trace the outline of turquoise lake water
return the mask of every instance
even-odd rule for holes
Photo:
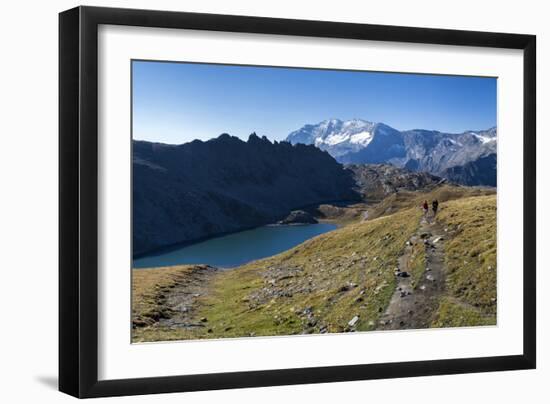
[[[335,229],[337,225],[325,223],[316,224],[290,225],[265,226],[257,228],[210,239],[205,241],[134,259],[133,268],[142,268],[188,264],[205,264],[222,268],[229,268],[241,265],[251,261],[275,255],[291,248],[311,238]]]

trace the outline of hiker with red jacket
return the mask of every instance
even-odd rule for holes
[[[429,208],[427,200],[425,200],[422,206],[424,215],[424,217],[426,217],[428,212]]]

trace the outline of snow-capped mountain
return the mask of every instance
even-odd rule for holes
[[[316,125],[306,125],[300,129],[288,135],[287,140],[293,144],[299,143],[308,144],[313,144],[323,150],[327,150],[332,156],[337,157],[348,153],[357,151],[369,145],[373,136],[374,123],[359,119],[344,121],[337,119],[330,119],[322,122]]]
[[[375,123],[359,119],[344,121],[337,119],[329,119],[314,125],[309,124],[289,134],[286,140],[292,144],[301,143],[314,145],[332,155],[335,159],[344,164],[377,163],[388,163],[414,171],[426,171],[468,185],[487,185],[496,186],[496,168],[497,134],[496,128],[479,131],[468,131],[456,134],[420,129],[400,131],[382,123]]]

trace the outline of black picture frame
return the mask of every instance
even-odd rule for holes
[[[299,384],[510,370],[535,368],[536,362],[536,124],[536,36],[526,35],[314,21],[176,12],[88,7],[77,7],[59,14],[59,343],[59,390],[80,398]],[[99,24],[152,27],[349,39],[516,49],[523,50],[524,65],[523,122],[524,154],[523,158],[524,178],[523,198],[524,202],[523,321],[523,351],[521,355],[474,358],[257,371],[99,381],[98,376],[98,142],[97,134],[98,126],[98,28]]]

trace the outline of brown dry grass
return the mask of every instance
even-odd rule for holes
[[[445,262],[447,267],[447,285],[450,295],[462,302],[478,310],[484,315],[491,315],[496,322],[497,298],[497,279],[496,256],[497,252],[496,231],[496,217],[497,213],[496,200],[496,194],[478,197],[466,198],[450,202],[442,206],[438,219],[447,229],[450,236],[446,244]]]
[[[135,326],[145,326],[154,324],[161,318],[167,318],[170,314],[170,309],[164,305],[164,301],[166,293],[189,274],[196,266],[182,265],[177,266],[148,269],[133,270],[132,277],[132,321]]]
[[[435,199],[442,203],[449,201],[468,197],[488,195],[494,195],[496,191],[491,188],[471,187],[467,187],[451,185],[444,185],[429,192],[400,191],[387,197],[379,203],[368,209],[369,218],[375,218],[390,215],[404,209],[415,207],[419,209],[424,200],[430,202]]]

